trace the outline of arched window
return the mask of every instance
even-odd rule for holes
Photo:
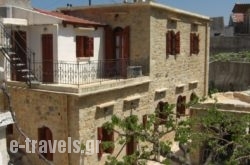
[[[185,113],[186,109],[186,96],[180,96],[182,95],[178,96],[177,100],[176,111],[176,117],[179,118],[181,116],[185,115],[186,111]]]
[[[51,161],[53,161],[53,155],[52,151],[49,150],[49,142],[53,147],[53,136],[51,130],[47,127],[40,127],[42,128],[38,128],[38,145],[40,141],[46,141],[47,147],[47,151],[44,153],[41,154],[48,160]],[[41,142],[41,144],[45,144],[43,143]],[[40,148],[40,145],[39,146]]]

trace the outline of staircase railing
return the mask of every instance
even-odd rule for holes
[[[5,57],[10,63],[11,64],[11,68],[15,70],[17,74],[23,78],[29,86],[33,83],[31,82],[37,82],[37,79],[33,71],[32,67],[32,63],[34,63],[35,59],[35,54],[31,49],[27,48],[23,48],[20,43],[16,39],[12,34],[11,36],[11,29],[6,29],[6,28],[2,22],[0,22],[0,48],[2,52],[2,53]],[[26,42],[24,38],[17,32],[16,34],[20,36],[18,37],[24,42]],[[26,57],[23,57],[17,52],[22,52],[22,54]],[[14,48],[12,44],[16,44]],[[19,49],[18,51],[16,50]]]

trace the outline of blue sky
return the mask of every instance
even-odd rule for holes
[[[156,2],[175,7],[189,11],[212,17],[217,16],[224,16],[224,21],[226,25],[228,24],[229,14],[230,16],[233,7],[235,3],[250,3],[250,0],[156,0]],[[73,6],[82,5],[88,5],[89,0],[31,0],[33,7],[34,7],[51,10],[56,8],[59,7],[66,6],[67,3],[71,3]],[[92,0],[92,4],[100,4],[115,3],[119,3],[123,1],[124,0]]]

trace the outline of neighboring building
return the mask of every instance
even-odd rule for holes
[[[173,8],[152,2],[140,2],[135,3],[104,5],[99,6],[63,8],[59,11],[72,16],[68,16],[55,12],[50,12],[37,9],[21,8],[14,6],[3,6],[4,11],[13,12],[2,19],[1,31],[5,34],[1,40],[3,55],[11,61],[5,63],[6,75],[12,99],[12,105],[21,128],[33,139],[44,140],[67,140],[69,136],[74,140],[113,140],[117,138],[116,134],[107,135],[101,125],[110,120],[113,113],[122,117],[129,116],[131,111],[142,119],[144,115],[152,113],[161,102],[177,103],[177,117],[188,114],[183,103],[188,102],[193,93],[199,96],[207,96],[208,86],[208,72],[210,19],[207,17]],[[55,164],[103,164],[107,156],[111,153],[116,155],[123,147],[116,143],[114,149],[90,156],[72,153],[49,153],[43,155]],[[134,142],[129,142],[122,151],[122,155],[130,154],[135,151]],[[35,154],[27,154],[33,164],[39,165],[44,163]],[[29,47],[36,55],[31,58],[26,54]],[[14,131],[14,138],[19,135]],[[20,35],[27,39],[22,41]],[[12,49],[15,44],[18,50]],[[26,51],[20,53],[20,48]],[[23,143],[24,138],[18,140]],[[22,82],[27,81],[29,86]],[[10,57],[12,53],[15,57]]]
[[[223,36],[224,34],[224,27],[225,29],[224,22],[224,18],[222,17],[212,17],[211,20],[211,31],[210,33],[211,37],[216,36]]]
[[[250,4],[240,4],[236,3],[232,11],[233,12],[230,18],[229,25],[234,27],[234,34],[236,35],[249,34],[250,32],[250,25],[249,27],[250,21]]]

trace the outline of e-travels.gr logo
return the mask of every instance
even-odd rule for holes
[[[79,140],[74,140],[72,141],[71,137],[68,137],[68,141],[67,142],[63,140],[52,140],[54,141],[48,140],[49,141],[43,140],[39,141],[35,140],[25,139],[25,144],[23,145],[17,144],[19,143],[15,140],[12,140],[10,143],[10,152],[15,153],[17,153],[19,148],[25,149],[26,153],[36,153],[35,150],[36,147],[38,147],[39,152],[42,153],[57,153],[55,152],[64,153],[83,153],[87,155],[92,155],[98,153],[99,153],[99,144],[102,142],[98,140],[88,140],[84,143],[83,143]],[[32,144],[32,148],[28,147],[31,145],[29,144]],[[1,165],[1,161],[0,160],[0,165]]]

